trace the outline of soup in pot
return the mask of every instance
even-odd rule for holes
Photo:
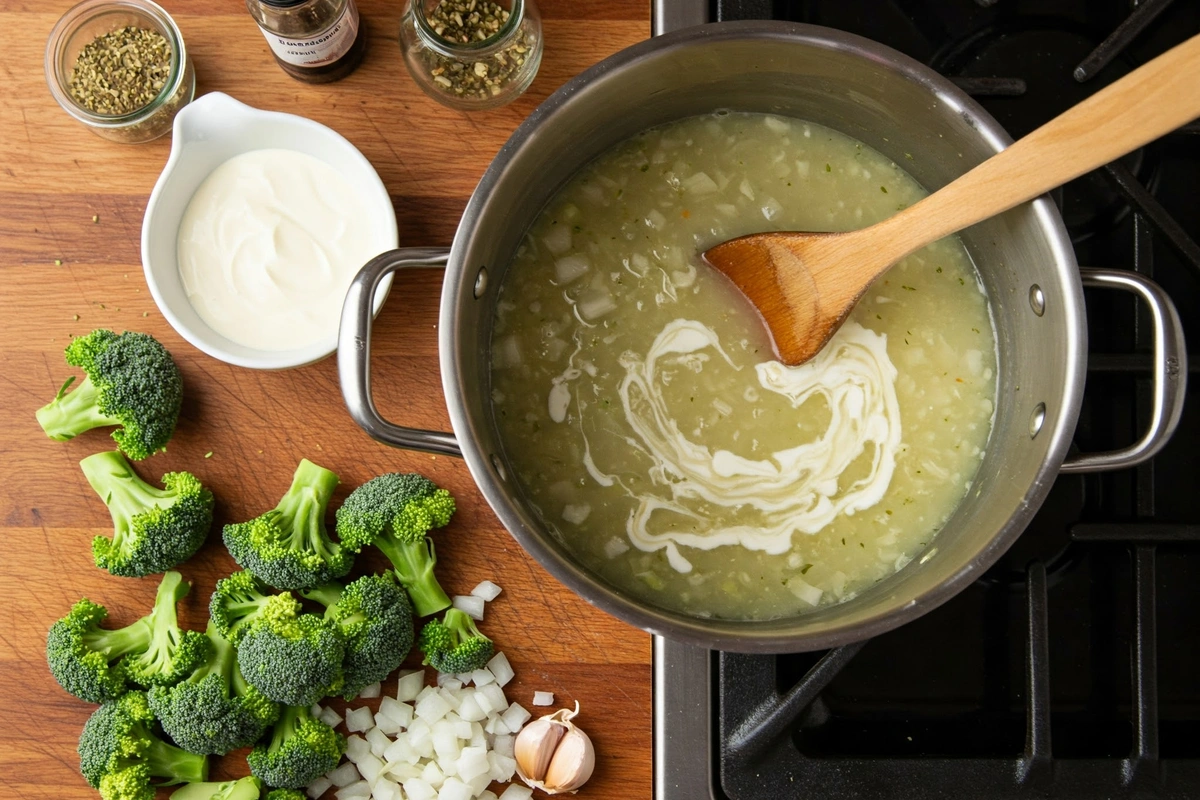
[[[524,495],[548,527],[581,562],[615,585],[650,603],[694,615],[738,619],[772,619],[848,599],[905,566],[931,544],[970,486],[989,436],[996,392],[996,351],[987,298],[959,239],[950,236],[901,261],[875,283],[828,346],[809,363],[791,369],[775,360],[768,332],[756,311],[727,279],[702,263],[699,254],[720,241],[763,230],[848,230],[872,224],[919,200],[926,192],[897,164],[855,140],[813,123],[771,115],[720,112],[648,130],[606,152],[571,179],[532,225],[502,281],[492,341],[491,400],[506,456]]]

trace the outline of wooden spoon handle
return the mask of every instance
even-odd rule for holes
[[[882,222],[897,253],[887,253],[890,264],[932,242],[1016,206],[1118,158],[1200,116],[1200,34],[1147,63],[1031,133],[920,202]]]

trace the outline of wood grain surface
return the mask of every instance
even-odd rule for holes
[[[98,327],[149,331],[175,355],[186,381],[183,413],[169,450],[136,466],[148,480],[175,469],[194,471],[217,495],[217,523],[248,518],[276,504],[302,456],[335,471],[343,479],[335,504],[353,487],[383,471],[419,470],[456,494],[460,509],[449,527],[438,534],[439,574],[449,594],[466,593],[481,579],[495,580],[505,591],[489,606],[485,627],[518,671],[507,695],[529,708],[534,690],[553,691],[559,707],[577,701],[599,757],[595,777],[580,797],[644,799],[651,796],[650,638],[584,603],[547,574],[499,525],[460,460],[392,450],[371,440],[351,422],[342,404],[333,359],[298,370],[268,373],[235,368],[209,358],[185,343],[162,318],[147,291],[140,268],[139,234],[146,198],[168,154],[169,139],[130,147],[98,139],[56,106],[46,87],[42,65],[46,35],[72,1],[0,0],[0,27],[14,33],[0,52],[0,536],[4,543],[0,577],[0,797],[65,800],[96,796],[80,777],[74,745],[92,707],[64,693],[49,676],[44,661],[45,631],[80,596],[108,605],[115,625],[128,623],[149,609],[158,578],[114,578],[91,565],[89,539],[111,529],[108,514],[77,468],[79,459],[112,445],[105,431],[94,431],[62,444],[45,438],[33,416],[72,371],[61,356],[71,337]],[[260,108],[299,113],[331,126],[352,141],[376,166],[395,203],[403,245],[447,245],[476,181],[507,137],[526,115],[564,81],[602,58],[649,35],[649,3],[644,0],[542,0],[546,56],[528,94],[504,109],[467,115],[445,109],[422,95],[405,71],[396,41],[402,2],[358,0],[371,37],[367,60],[353,75],[335,84],[314,87],[291,80],[276,66],[260,33],[238,0],[162,0],[182,30],[198,74],[198,93],[219,90]],[[377,323],[374,341],[376,400],[385,417],[422,427],[449,430],[437,369],[436,334],[440,272],[407,276],[396,286]],[[180,569],[195,584],[181,611],[184,624],[202,630],[213,582],[236,568],[215,533],[203,550]],[[245,774],[244,752],[214,760],[214,777]],[[381,556],[360,557],[355,573],[384,567]]]

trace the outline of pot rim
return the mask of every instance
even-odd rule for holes
[[[1067,452],[1078,419],[1086,370],[1086,330],[1082,288],[1070,239],[1056,207],[1046,196],[1030,202],[1034,224],[1044,232],[1059,271],[1065,272],[1070,290],[1063,299],[1070,314],[1072,307],[1081,334],[1068,351],[1061,410],[1055,428],[1041,433],[1052,437],[1046,455],[1021,504],[987,545],[942,583],[896,607],[864,621],[812,633],[789,632],[778,627],[780,620],[752,621],[687,616],[632,599],[545,542],[539,534],[528,529],[510,506],[517,505],[488,454],[480,448],[474,427],[460,399],[469,380],[455,357],[462,340],[454,322],[457,298],[468,275],[464,255],[487,199],[510,163],[544,123],[586,87],[632,65],[696,43],[748,39],[777,40],[851,54],[871,61],[922,87],[966,116],[988,147],[997,152],[1012,144],[1012,138],[987,111],[950,81],[913,59],[873,40],[821,26],[773,21],[734,21],[695,26],[655,37],[620,51],[574,77],[552,94],[516,129],[492,161],[469,200],[453,241],[443,284],[439,324],[439,358],[450,421],[473,479],[504,527],[546,570],[588,603],[648,632],[702,647],[727,651],[782,653],[825,649],[871,638],[915,619],[950,599],[985,572],[1021,534],[1048,494]]]

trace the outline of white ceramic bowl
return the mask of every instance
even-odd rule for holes
[[[396,217],[387,190],[369,161],[350,142],[330,128],[300,116],[254,109],[222,93],[209,93],[192,102],[175,116],[171,154],[150,196],[143,222],[141,248],[144,272],[152,297],[168,321],[186,340],[210,356],[238,366],[262,369],[285,369],[309,364],[330,355],[336,348],[336,334],[308,346],[291,350],[261,350],[235,342],[214,331],[195,311],[187,297],[177,264],[177,236],[182,217],[196,189],[215,168],[236,155],[259,149],[278,148],[300,151],[330,164],[354,189],[371,215],[370,225],[381,234],[381,252],[398,246]],[[377,314],[391,286],[390,275],[381,285],[373,306]]]

